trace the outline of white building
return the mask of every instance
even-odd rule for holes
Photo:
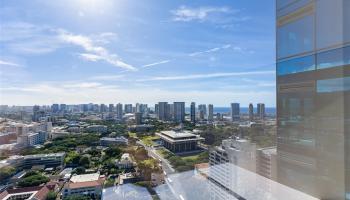
[[[87,131],[92,132],[99,133],[103,133],[107,132],[107,126],[103,125],[92,125],[87,127]]]
[[[20,145],[25,147],[39,145],[39,144],[43,144],[47,139],[48,138],[48,134],[45,132],[42,131],[38,132],[32,132],[18,136],[17,139],[17,143]]]
[[[133,167],[134,165],[129,153],[124,153],[119,160],[116,161],[116,166],[120,169],[128,169]]]
[[[92,173],[94,174],[74,175],[70,180],[70,181],[65,184],[62,193],[63,198],[67,197],[71,195],[83,195],[89,197],[93,199],[100,199],[102,192],[102,187],[104,180],[104,178],[97,173]]]

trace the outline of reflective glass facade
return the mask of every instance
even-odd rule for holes
[[[279,62],[277,65],[277,75],[284,75],[296,73],[301,72],[309,71],[314,70],[316,69],[315,60],[315,55],[309,55],[311,56],[307,56],[298,58],[291,59],[286,61]]]
[[[347,46],[347,47],[335,49],[327,51],[317,54],[317,69],[322,69],[341,66],[348,65],[350,65],[350,46]]]
[[[350,5],[348,0],[288,1],[279,0],[278,5],[284,3],[284,7],[277,7],[277,125],[277,155],[278,159],[277,172],[277,180],[281,183],[321,199],[349,199],[350,165],[350,105],[350,65],[349,61],[350,53],[347,32],[349,25],[347,16],[350,11]],[[300,4],[304,5],[295,9],[295,5]]]

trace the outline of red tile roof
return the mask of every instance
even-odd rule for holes
[[[86,182],[69,183],[68,185],[68,188],[73,189],[88,187],[95,187],[103,185],[100,183],[102,182],[96,181],[88,181]]]
[[[48,187],[44,187],[38,191],[34,196],[34,198],[38,199],[39,200],[46,200],[46,198],[50,190]]]

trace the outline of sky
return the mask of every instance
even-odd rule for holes
[[[57,1],[37,0],[0,0],[0,104],[15,105],[47,105],[55,103],[77,104],[86,103],[134,103],[138,102],[152,104],[161,101],[179,101],[203,103],[211,103],[215,106],[228,106],[232,102],[239,102],[244,108],[250,103],[264,102],[269,107],[275,107],[275,21],[274,0],[222,0],[218,1],[206,0],[174,0],[170,1],[156,0],[64,0]]]

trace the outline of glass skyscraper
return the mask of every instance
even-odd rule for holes
[[[350,199],[350,73],[350,0],[277,0],[276,16],[277,40],[277,120],[278,125],[277,142],[278,167],[277,176],[279,182],[321,199]]]

